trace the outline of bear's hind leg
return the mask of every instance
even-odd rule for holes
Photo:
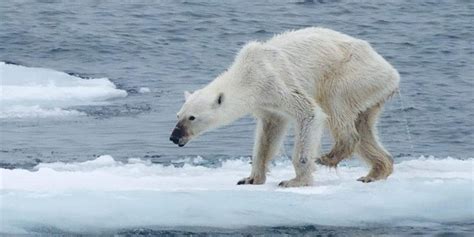
[[[265,113],[259,117],[257,125],[256,139],[255,141],[252,162],[252,170],[250,176],[242,179],[237,183],[238,185],[247,184],[261,184],[265,183],[266,179],[267,166],[269,162],[278,151],[288,126],[288,120],[281,116],[269,113]]]
[[[378,141],[375,124],[383,103],[380,103],[368,109],[360,114],[356,122],[356,127],[360,135],[361,139],[356,149],[358,154],[371,166],[371,169],[367,175],[357,180],[366,183],[386,178],[393,172],[393,161],[390,155]]]
[[[359,142],[360,136],[353,121],[346,122],[345,124],[335,124],[333,120],[329,122],[335,142],[333,147],[329,153],[324,155],[316,161],[317,163],[331,167],[337,167],[338,163],[343,160],[351,156]]]

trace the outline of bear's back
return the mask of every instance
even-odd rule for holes
[[[270,46],[281,48],[291,47],[295,44],[301,44],[319,42],[323,45],[329,43],[340,43],[344,42],[346,43],[363,41],[347,35],[330,29],[319,27],[311,27],[293,31],[288,31],[278,35],[275,35],[274,37],[263,43]]]

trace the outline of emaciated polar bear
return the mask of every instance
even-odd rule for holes
[[[171,135],[170,140],[182,147],[191,139],[208,130],[225,125],[247,114],[253,114],[258,120],[251,173],[249,177],[240,180],[237,184],[263,184],[266,179],[266,174],[269,162],[278,151],[290,121],[295,121],[295,143],[292,161],[297,176],[287,181],[282,181],[279,185],[284,187],[307,186],[312,184],[312,174],[316,161],[322,164],[334,167],[342,160],[352,155],[354,151],[371,165],[370,173],[358,179],[364,183],[386,178],[393,172],[393,162],[391,157],[378,140],[375,124],[384,102],[399,89],[399,73],[365,41],[328,29],[312,27],[280,34],[265,42],[253,42],[246,44],[238,54],[230,68],[205,87],[192,93],[185,92],[185,103],[177,114],[179,120]],[[321,136],[325,123],[329,126],[335,142],[331,151],[319,158]]]

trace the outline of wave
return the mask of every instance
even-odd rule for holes
[[[84,115],[84,113],[74,110],[68,108],[72,106],[98,104],[103,103],[110,99],[123,97],[127,96],[127,92],[119,89],[107,78],[85,79],[62,72],[44,68],[28,67],[0,62],[1,87],[0,91],[1,105],[0,118],[17,118],[71,116]]]
[[[469,223],[474,222],[473,159],[462,160],[453,158],[422,157],[397,163],[395,167],[395,173],[386,180],[368,184],[359,183],[355,179],[367,173],[367,167],[344,165],[335,170],[319,167],[315,175],[315,185],[311,187],[283,189],[277,186],[279,181],[294,176],[291,161],[279,161],[272,165],[266,184],[254,186],[236,186],[237,180],[248,175],[250,168],[249,159],[225,160],[219,168],[202,167],[202,158],[189,158],[182,167],[154,164],[147,160],[133,158],[125,162],[116,161],[110,156],[106,155],[90,161],[75,163],[41,163],[32,170],[16,169],[0,169],[1,199],[0,211],[3,215],[0,227],[5,233],[27,233],[40,225],[71,232],[89,232],[149,226],[175,227],[184,226],[195,227],[240,228],[251,226],[291,226],[314,225],[349,226],[386,225],[393,226],[428,226],[454,222]]]

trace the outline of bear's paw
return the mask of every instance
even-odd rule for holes
[[[278,186],[281,187],[298,187],[311,186],[313,182],[312,183],[312,178],[300,179],[302,178],[296,178],[289,180],[280,182]]]
[[[376,181],[377,179],[373,177],[369,176],[364,176],[359,178],[356,180],[364,183],[368,183]]]
[[[315,160],[317,164],[327,166],[332,168],[336,168],[339,162],[340,161],[329,154],[327,154]]]
[[[238,185],[242,185],[251,184],[253,185],[264,184],[266,179],[265,177],[251,177],[244,178],[238,181],[237,184]]]

